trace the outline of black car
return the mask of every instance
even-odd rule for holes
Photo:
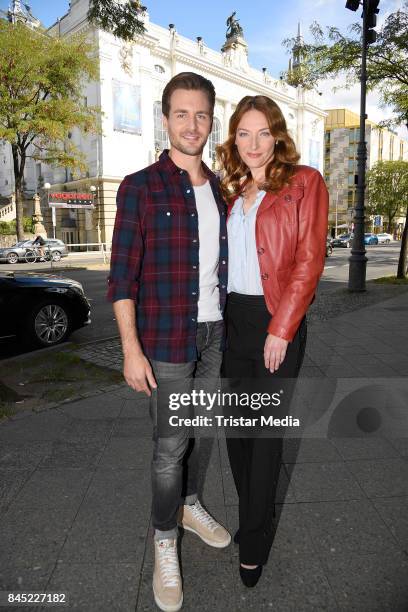
[[[79,282],[52,274],[0,272],[0,338],[18,336],[24,343],[44,347],[55,345],[67,339],[71,332],[90,323],[90,305]]]

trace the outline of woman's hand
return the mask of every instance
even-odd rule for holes
[[[283,361],[285,357],[288,343],[288,341],[279,337],[275,336],[269,333],[265,341],[264,350],[264,355],[265,367],[270,370],[271,373],[277,370]]]

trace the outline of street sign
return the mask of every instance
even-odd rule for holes
[[[381,215],[376,215],[374,218],[374,226],[376,227],[380,227],[382,224],[382,219]]]

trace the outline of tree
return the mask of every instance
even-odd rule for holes
[[[405,224],[402,237],[397,276],[399,278],[405,278],[407,271],[408,231],[408,162],[402,161],[386,161],[376,163],[367,175],[368,183],[368,204],[367,211],[371,214],[378,214],[385,215],[388,220],[388,230],[392,234],[392,223],[393,219],[404,211],[405,213]]]
[[[366,209],[367,213],[371,215],[381,215],[387,218],[388,231],[392,234],[393,228],[393,221],[395,217],[400,215],[405,204],[408,198],[408,162],[402,161],[383,161],[375,164],[367,175],[368,195]]]
[[[17,233],[19,241],[23,236],[23,184],[26,161],[29,157],[53,165],[59,164],[74,170],[84,171],[86,167],[84,156],[69,139],[70,133],[75,126],[84,132],[98,132],[100,111],[97,107],[86,106],[83,95],[83,82],[98,79],[98,63],[92,56],[95,48],[81,36],[76,36],[68,40],[51,37],[42,32],[34,31],[19,23],[13,24],[0,20],[0,138],[10,143],[12,151],[15,185]]]
[[[389,15],[381,29],[377,29],[377,41],[367,48],[367,90],[376,90],[380,95],[380,101],[383,106],[388,106],[395,112],[392,120],[381,122],[381,125],[393,125],[408,124],[408,0],[405,0],[403,8]],[[308,44],[302,44],[302,65],[283,75],[288,79],[299,76],[305,88],[315,88],[320,80],[345,76],[345,86],[349,87],[359,81],[361,64],[361,22],[353,24],[349,30],[349,35],[344,35],[335,27],[328,27],[326,35],[318,23],[314,22],[310,28],[315,42]],[[284,40],[284,44],[289,50],[299,42],[296,38]],[[293,74],[296,70],[302,73],[298,75]]]
[[[140,5],[139,0],[91,0],[88,15],[89,21],[101,29],[111,33],[115,36],[124,40],[129,41],[133,40],[136,34],[142,34],[146,31],[141,18],[141,14],[147,8]]]

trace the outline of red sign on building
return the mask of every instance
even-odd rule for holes
[[[90,209],[94,208],[94,198],[92,193],[62,192],[54,192],[49,194],[49,206],[51,207],[79,209]]]

